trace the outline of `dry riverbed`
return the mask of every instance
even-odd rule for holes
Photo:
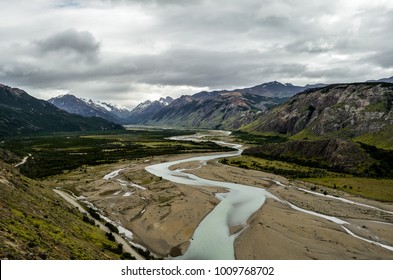
[[[85,167],[65,174],[48,178],[47,183],[53,186],[71,190],[78,195],[83,195],[107,216],[133,232],[135,241],[160,256],[177,255],[185,251],[195,229],[199,223],[219,202],[214,196],[215,192],[224,192],[224,189],[191,187],[165,181],[146,172],[143,168],[154,163],[178,160],[192,155],[156,157],[148,160],[140,160],[107,165]],[[249,226],[244,230],[235,243],[236,258],[241,259],[393,259],[393,252],[383,248],[350,236],[341,226],[322,218],[297,211],[277,200],[269,199],[249,220]],[[350,230],[362,237],[393,246],[393,215],[379,210],[353,205],[322,196],[318,196],[287,186],[289,185],[310,189],[311,185],[298,182],[290,182],[285,178],[271,174],[226,166],[213,161],[198,170],[199,162],[194,162],[172,167],[176,168],[195,169],[188,171],[204,178],[219,181],[235,182],[267,189],[281,200],[289,202],[302,208],[337,217],[352,223]],[[335,195],[391,211],[393,211],[393,205],[358,198],[336,191]],[[103,179],[108,173],[121,169],[119,175],[108,180]],[[277,184],[272,180],[278,181],[286,186]],[[318,191],[323,192],[323,188],[319,187]]]

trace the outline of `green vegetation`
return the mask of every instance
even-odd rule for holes
[[[115,233],[119,234],[119,231],[117,227],[111,223],[110,222],[106,222],[105,225],[110,231]]]
[[[244,131],[238,131],[240,130],[233,132],[232,135],[233,136],[237,138],[237,141],[240,141],[249,144],[253,144],[260,145],[268,143],[282,143],[287,141],[288,140],[285,136],[265,133],[263,134],[254,134],[248,133]]]
[[[160,155],[199,152],[207,152],[228,151],[229,148],[222,147],[212,142],[203,142],[199,143],[169,140],[168,137],[193,133],[192,131],[178,130],[129,130],[125,131],[108,131],[96,133],[62,133],[49,135],[9,138],[0,144],[0,149],[10,150],[22,157],[32,153],[32,157],[25,164],[20,167],[22,173],[31,178],[40,178],[61,173],[65,171],[74,169],[86,165],[97,165],[117,162],[121,160],[132,160],[138,158]]]
[[[88,207],[87,210],[91,216],[95,219],[99,221],[101,221],[101,216],[98,214],[96,210],[90,207]]]
[[[160,258],[156,258],[150,251],[151,250],[146,249],[146,250],[133,246],[131,246],[134,250],[138,252],[138,254],[145,258],[147,260],[160,260]]]
[[[306,128],[304,129],[298,133],[290,137],[290,139],[295,140],[316,140],[324,138],[316,134],[309,128]]]
[[[386,100],[380,100],[380,101],[373,103],[370,104],[365,108],[367,112],[381,112],[388,111],[389,109],[389,102]]]
[[[62,199],[51,189],[18,173],[12,167],[0,162],[0,259],[118,259],[124,257],[107,248],[117,248],[117,244],[108,240],[103,231],[93,224],[92,218],[88,222],[81,213]]]
[[[328,175],[328,174],[336,176],[336,174],[331,172],[327,172],[326,170],[317,168],[308,167],[292,163],[283,162],[283,161],[265,159],[247,156],[235,157],[237,158],[222,159],[221,162],[222,163],[247,169],[257,170],[272,173],[294,179],[295,178],[303,178],[307,177],[309,178],[320,177]],[[341,176],[338,173],[337,176]]]
[[[385,128],[378,132],[372,132],[366,133],[354,138],[353,141],[364,143],[368,145],[374,146],[381,149],[389,150],[393,150],[393,125],[387,125]]]
[[[321,185],[335,189],[339,189],[352,194],[371,199],[387,202],[393,202],[393,179],[373,178],[358,177],[348,174],[328,171],[324,169],[310,167],[278,160],[271,160],[248,156],[242,156],[234,158],[225,158],[221,160],[221,163],[242,168],[262,171],[277,174],[292,179],[296,179]]]
[[[368,198],[386,202],[393,202],[393,180],[389,179],[378,179],[364,178],[349,176],[339,177],[334,178],[330,177],[316,178],[304,178],[301,180],[336,189],[339,189],[346,192]]]
[[[393,150],[388,150],[380,149],[374,146],[371,146],[363,143],[359,143],[362,147],[372,158],[377,160],[378,162],[377,164],[373,164],[370,168],[375,173],[375,177],[384,178],[393,178]],[[369,173],[370,171],[366,172]]]
[[[29,95],[24,91],[6,86],[0,84],[0,139],[14,135],[26,135],[46,132],[73,131],[100,130],[106,130],[123,129],[123,127],[117,124],[108,121],[98,117],[85,117],[75,114],[71,114],[57,108],[51,104],[45,101],[37,99]]]
[[[387,125],[377,133],[367,133],[350,140],[342,140],[352,138],[347,135],[350,131],[343,128],[337,134],[318,136],[308,127],[299,133],[288,138],[284,135],[269,133],[247,133],[242,131],[233,133],[239,140],[252,145],[244,151],[241,157],[220,160],[222,163],[247,169],[259,170],[284,176],[291,179],[298,179],[342,190],[357,195],[382,201],[393,201],[393,125]],[[383,102],[372,104],[366,110],[370,112],[385,110],[387,105]],[[344,106],[340,102],[337,106]]]
[[[269,143],[248,148],[243,151],[243,155],[272,160],[277,160],[298,165],[314,168],[324,169],[328,171],[349,174],[360,177],[387,178],[393,178],[393,151],[381,149],[361,143],[355,143],[350,141],[338,139],[327,139],[325,140],[292,140],[282,143]]]

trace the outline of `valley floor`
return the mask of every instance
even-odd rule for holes
[[[195,229],[200,222],[219,202],[214,196],[215,192],[226,191],[218,188],[197,188],[172,183],[147,173],[144,168],[151,164],[185,158],[191,155],[161,156],[143,160],[129,161],[115,164],[85,167],[68,173],[47,178],[46,183],[52,186],[60,186],[86,198],[102,211],[107,216],[133,232],[135,241],[158,255],[163,257],[174,256],[184,253]],[[269,198],[265,203],[248,221],[249,225],[235,241],[236,259],[393,259],[392,251],[354,237],[347,233],[343,227],[326,219],[295,210],[285,203]],[[242,183],[248,185],[265,188],[281,200],[289,202],[296,206],[330,216],[334,216],[349,222],[348,229],[360,237],[393,247],[393,204],[358,198],[337,190],[328,189],[329,194],[376,207],[387,211],[347,203],[327,196],[315,195],[295,187],[311,190],[311,184],[295,181],[289,182],[286,178],[258,171],[248,170],[232,167],[214,161],[201,168],[189,172],[208,179]],[[104,176],[111,172],[122,168],[118,176],[105,180]],[[197,161],[173,168],[189,168],[200,166]],[[324,192],[324,187],[319,187],[319,192]]]
[[[249,220],[249,226],[239,237],[235,243],[236,259],[393,259],[393,252],[386,249],[351,236],[340,226],[326,219],[307,214],[293,209],[289,205],[269,198],[262,207]],[[223,180],[261,187],[268,188],[269,192],[284,200],[302,208],[329,216],[334,216],[351,223],[350,230],[360,237],[393,246],[393,204],[380,202],[358,198],[336,190],[334,196],[342,197],[360,203],[383,209],[387,212],[348,203],[322,195],[317,195],[306,192],[301,189],[310,190],[311,184],[299,182],[289,182],[286,178],[263,172],[247,170],[232,167],[213,162],[201,169],[192,172],[199,176],[217,180]],[[319,187],[321,193],[325,191],[324,187]],[[267,178],[271,179],[270,183],[266,183]],[[332,194],[333,190],[325,188]]]

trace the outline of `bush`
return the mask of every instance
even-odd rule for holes
[[[92,208],[89,207],[88,210],[89,214],[95,219],[99,221],[101,221],[101,217],[97,212],[97,211]]]
[[[106,222],[105,225],[110,231],[118,234],[119,232],[118,228],[114,225],[108,222]]]
[[[83,216],[82,220],[87,223],[92,224],[90,225],[95,225],[95,221],[94,220],[89,218],[87,215],[87,214],[84,213]]]
[[[111,233],[113,232],[109,232],[105,234],[110,241],[115,241],[115,236]]]
[[[121,256],[120,255],[120,259],[125,260],[136,260],[136,258],[132,256],[129,252],[123,252]]]

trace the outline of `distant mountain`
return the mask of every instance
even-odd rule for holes
[[[132,110],[131,111],[125,119],[124,122],[128,124],[139,124],[143,123],[150,118],[150,117],[158,112],[162,109],[170,104],[173,100],[174,99],[168,96],[165,98],[160,98],[159,100],[153,101],[148,100],[142,103],[141,103]]]
[[[244,89],[240,89],[234,90],[241,93],[250,93],[263,96],[270,97],[290,97],[298,93],[310,88],[317,88],[327,86],[323,84],[309,85],[303,87],[301,86],[295,86],[290,83],[285,83],[285,84],[275,81],[259,85],[254,87]]]
[[[0,135],[13,135],[46,132],[68,131],[89,130],[100,130],[123,129],[123,127],[114,123],[105,120],[101,118],[95,117],[86,118],[75,114],[71,114],[59,109],[47,101],[37,99],[29,95],[24,91],[17,88],[13,88],[0,84]]]
[[[274,81],[249,88],[230,90],[213,91],[209,92],[205,91],[197,93],[193,95],[185,95],[173,101],[168,106],[154,106],[150,103],[143,103],[134,109],[137,113],[141,108],[143,112],[147,106],[149,109],[146,114],[135,117],[137,114],[132,114],[133,123],[153,125],[161,125],[179,127],[187,127],[217,129],[237,129],[243,125],[249,123],[259,114],[270,108],[282,103],[290,97],[297,93],[312,87],[320,87],[324,85],[308,85],[305,87],[295,86],[288,83],[284,84]]]
[[[107,103],[98,101],[88,100],[76,97],[73,95],[68,94],[49,99],[48,101],[57,107],[66,111],[70,113],[76,114],[87,117],[100,117],[112,122],[123,123],[123,119],[129,115],[131,111],[124,107],[117,106]]]
[[[83,99],[87,103],[94,108],[100,109],[110,113],[112,115],[120,119],[122,119],[126,117],[130,114],[131,110],[126,107],[99,101],[94,101],[91,99],[90,99],[87,101]]]
[[[382,82],[389,83],[393,83],[393,76],[389,78],[384,78],[377,80],[370,80],[366,82]]]
[[[265,83],[253,87],[240,89],[231,90],[227,90],[207,92],[206,91],[195,94],[194,97],[202,98],[205,97],[210,98],[222,93],[229,92],[234,92],[247,93],[261,96],[270,97],[279,97],[277,98],[286,97],[290,97],[294,95],[307,89],[314,88],[318,88],[323,87],[328,85],[326,84],[316,84],[312,85],[308,84],[305,86],[296,86],[290,83],[281,83],[277,81]]]
[[[207,129],[237,129],[243,125],[250,122],[260,113],[283,102],[290,97],[309,88],[320,87],[325,86],[322,84],[302,86],[295,86],[289,83],[282,83],[275,81],[248,88],[231,90],[210,91],[212,92],[203,91],[190,96],[186,95],[174,100],[170,96],[154,101],[148,100],[140,104],[130,111],[124,109],[122,110],[106,103],[89,101],[70,95],[65,95],[48,100],[54,105],[69,112],[79,114],[85,116],[98,116],[117,123],[126,124],[160,125],[180,127],[209,128]]]
[[[214,129],[236,129],[251,121],[261,112],[267,109],[283,102],[286,98],[272,98],[249,93],[231,92],[225,90],[220,92],[206,92],[198,93],[192,96],[182,96],[163,108],[157,113],[151,116],[145,123],[151,125],[161,125],[177,127],[187,127]]]
[[[255,133],[271,133],[282,134],[297,139],[317,139],[335,137],[350,139],[360,139],[365,143],[372,145],[387,146],[393,147],[393,84],[379,83],[358,83],[354,84],[342,84],[332,85],[319,89],[310,89],[296,95],[287,102],[260,116],[253,123],[242,129]]]

